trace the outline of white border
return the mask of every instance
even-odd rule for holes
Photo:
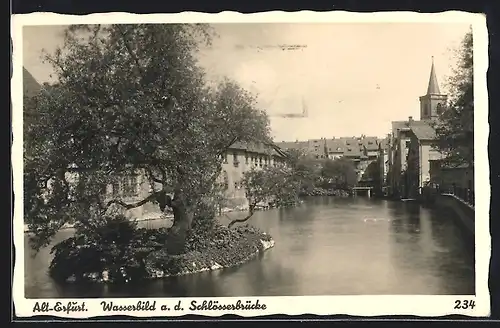
[[[326,315],[341,314],[363,316],[396,315],[437,316],[457,314],[477,317],[488,316],[490,311],[490,301],[487,283],[490,254],[489,213],[490,189],[489,178],[489,167],[487,151],[489,125],[488,124],[488,99],[486,81],[486,74],[488,66],[488,41],[485,15],[452,11],[434,14],[425,14],[410,12],[380,12],[374,13],[320,12],[305,11],[289,13],[275,11],[266,13],[246,14],[231,12],[224,12],[217,14],[186,12],[178,14],[153,14],[143,15],[124,13],[95,14],[83,16],[62,15],[50,13],[35,13],[12,16],[13,66],[13,76],[11,82],[13,108],[12,113],[13,134],[12,161],[13,167],[15,199],[14,218],[14,239],[16,258],[14,274],[13,295],[17,317],[28,317],[41,314],[32,312],[34,303],[46,301],[53,306],[58,300],[67,305],[68,299],[25,299],[24,294],[23,189],[23,182],[22,74],[23,48],[22,27],[29,25],[58,25],[107,23],[180,23],[209,22],[214,23],[245,22],[249,23],[278,22],[313,22],[317,23],[340,22],[378,23],[382,22],[401,23],[417,22],[454,23],[467,23],[473,25],[474,48],[475,147],[476,215],[476,296],[308,296],[286,297],[192,298],[171,299],[167,298],[147,299],[157,303],[156,312],[103,312],[100,303],[103,299],[79,299],[75,301],[85,301],[88,311],[69,314],[53,312],[45,314],[69,318],[85,318],[99,316],[120,314],[140,317],[163,316],[181,316],[187,314],[218,316],[225,314],[237,314],[245,317],[275,314],[285,314],[289,315],[310,314]],[[188,311],[190,301],[216,300],[224,304],[257,299],[268,306],[266,310],[243,311]],[[475,300],[475,309],[461,310],[454,310],[454,301],[459,300]],[[172,307],[181,299],[186,310],[163,312],[159,309],[162,303]],[[116,304],[133,304],[142,299],[106,299]]]

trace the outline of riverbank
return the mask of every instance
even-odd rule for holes
[[[146,269],[148,273],[148,278],[150,279],[185,275],[228,268],[240,265],[252,259],[261,253],[273,247],[275,243],[271,236],[251,226],[245,226],[234,229],[229,229],[223,226],[217,226],[215,234],[216,238],[206,241],[195,243],[191,242],[189,246],[190,251],[182,255],[174,256],[167,254],[164,249],[157,251],[151,253],[146,260]]]
[[[135,240],[119,250],[98,244],[90,244],[78,241],[78,237],[72,240],[64,240],[65,245],[60,252],[56,252],[50,268],[51,276],[57,280],[71,283],[83,281],[106,283],[138,281],[144,279],[148,280],[174,276],[180,276],[221,269],[237,266],[249,261],[263,252],[273,247],[275,242],[271,236],[251,226],[242,226],[232,229],[217,223],[209,229],[194,229],[187,235],[185,248],[186,252],[179,255],[167,254],[164,245],[170,228],[148,229],[142,228],[137,230]],[[79,272],[69,272],[77,267]],[[71,245],[70,249],[66,245]]]

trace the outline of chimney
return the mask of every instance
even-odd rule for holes
[[[413,117],[411,116],[409,116],[408,120],[410,123],[413,122]]]

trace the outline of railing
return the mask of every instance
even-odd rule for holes
[[[438,186],[437,188],[439,193],[444,194],[449,194],[453,195],[469,205],[473,207],[475,206],[475,191],[468,188],[459,187],[455,186]]]

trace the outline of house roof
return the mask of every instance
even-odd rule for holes
[[[285,149],[308,149],[309,147],[309,142],[307,141],[301,141],[287,142],[283,141],[277,144],[280,148]]]
[[[274,149],[272,147],[266,146],[264,144],[236,142],[234,143],[229,148],[229,149],[236,150],[246,150],[246,151],[260,154],[264,154],[278,156],[283,156],[280,154]]]
[[[358,145],[355,145],[351,146],[347,145],[344,154],[344,156],[349,157],[361,157],[364,155],[361,149]]]
[[[23,67],[23,95],[27,97],[32,97],[36,95],[41,89],[41,86],[27,69]]]
[[[398,130],[408,129],[408,121],[392,121],[392,130],[394,133]]]
[[[374,151],[378,150],[379,146],[378,145],[380,141],[377,137],[365,137],[361,139],[361,142],[362,146],[367,147],[365,148],[369,151]]]
[[[413,127],[412,125],[411,130],[416,137],[420,140],[434,140],[436,137],[435,129],[431,126],[428,124],[419,124],[414,126]]]
[[[325,140],[323,139],[310,139],[308,145],[308,151],[314,155],[324,155],[325,153]]]
[[[325,140],[327,151],[330,153],[344,153],[346,149],[346,146],[344,142],[340,139],[336,139],[326,139],[326,142]]]

